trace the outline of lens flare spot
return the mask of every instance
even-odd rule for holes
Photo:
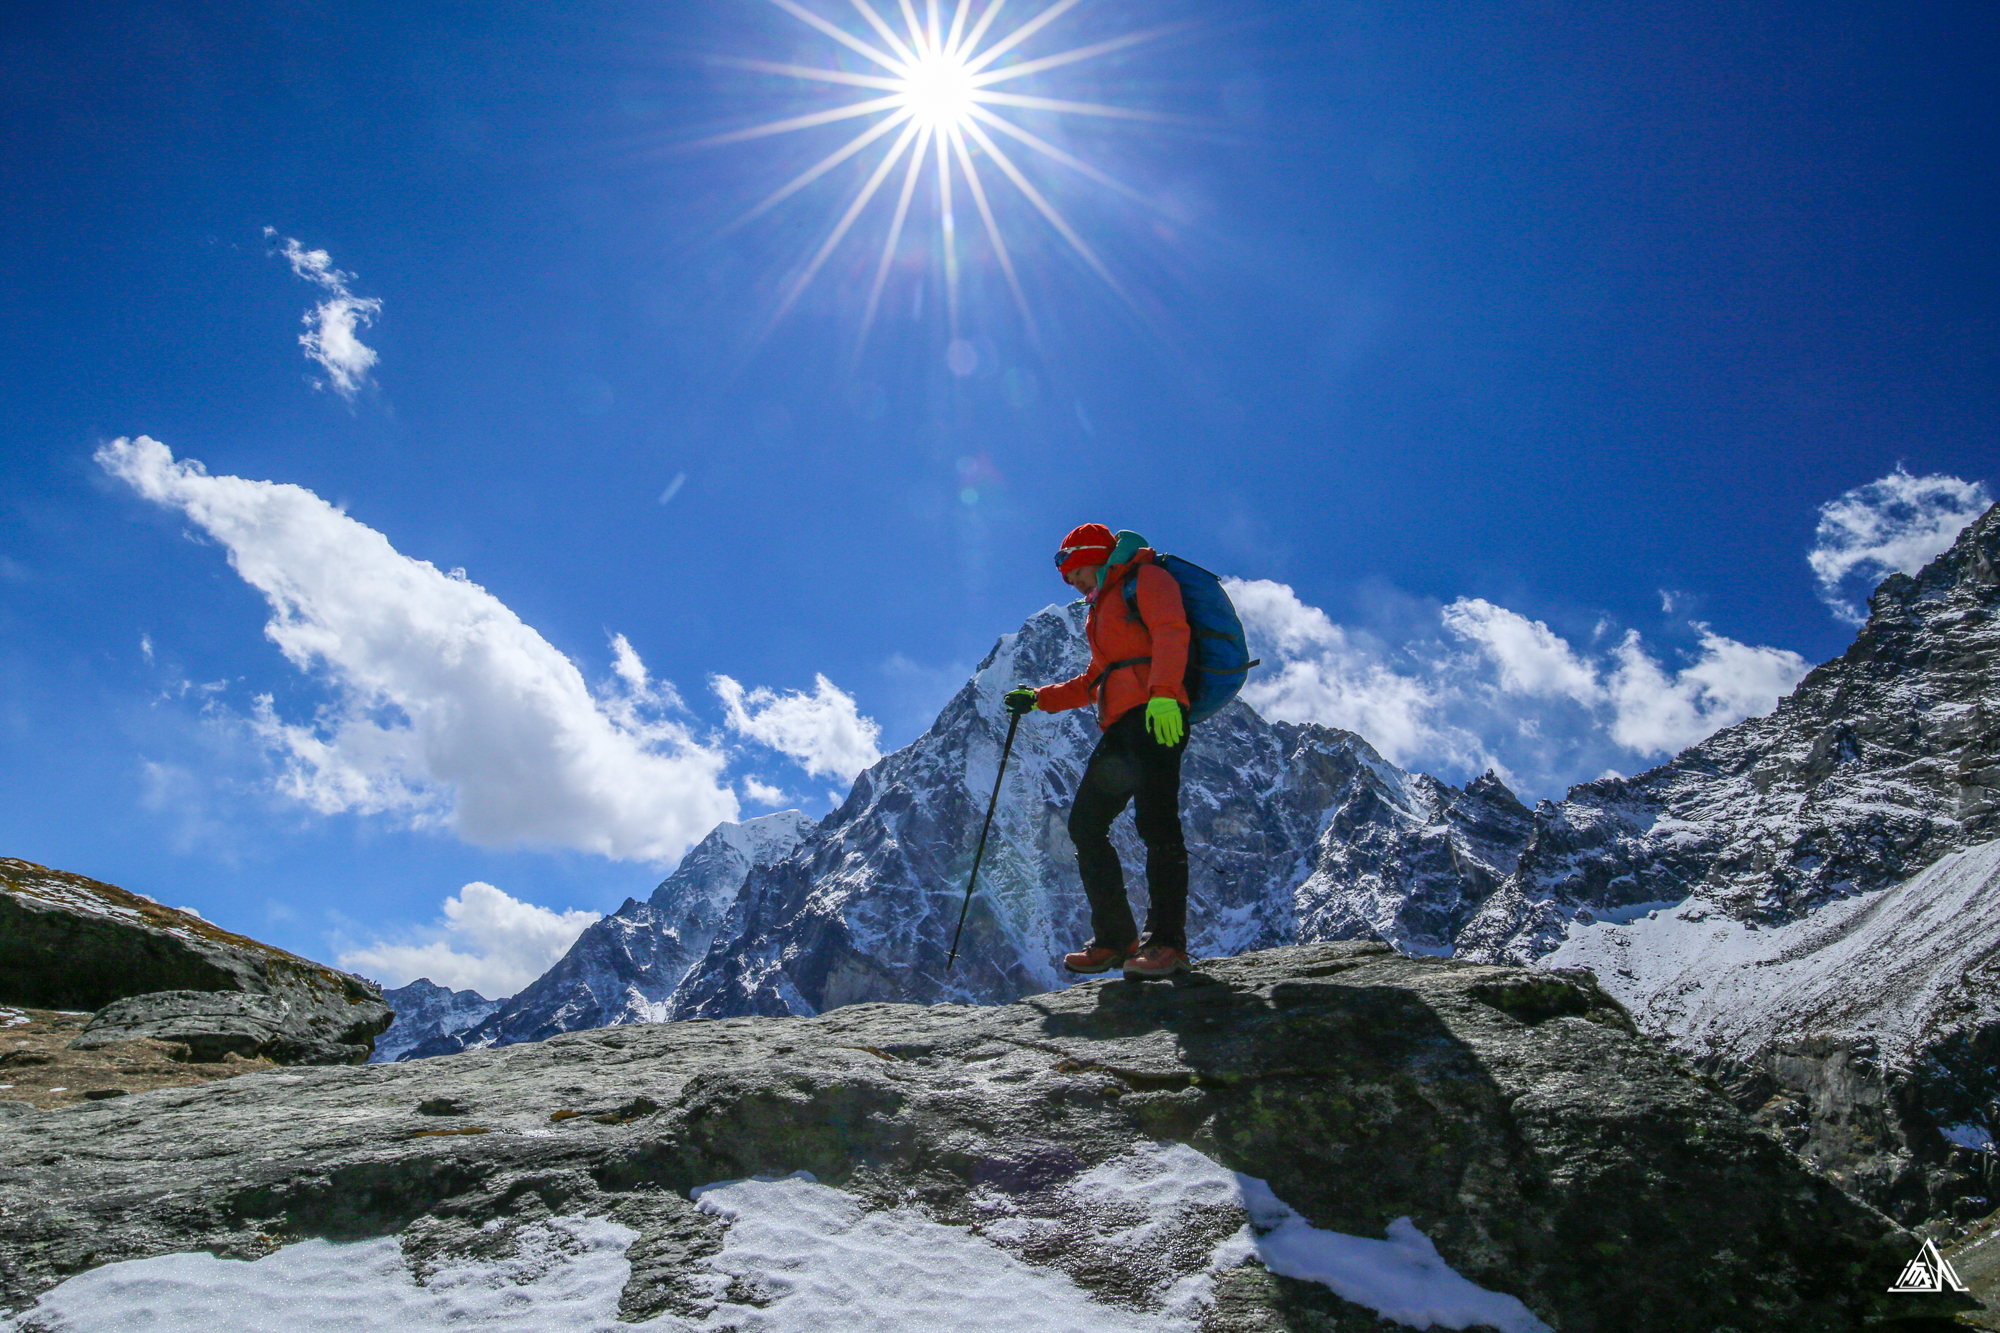
[[[904,102],[919,125],[935,130],[961,127],[971,116],[976,86],[966,60],[954,52],[928,53],[908,69],[904,84]]]

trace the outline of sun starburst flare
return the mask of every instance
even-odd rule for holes
[[[854,158],[863,178],[821,244],[783,286],[772,324],[785,316],[902,167],[855,347],[858,353],[872,328],[919,186],[926,183],[935,202],[950,337],[959,336],[959,250],[953,199],[960,186],[973,203],[993,256],[1031,338],[1037,327],[978,160],[982,155],[1091,270],[1128,303],[1131,297],[1104,261],[994,135],[1000,136],[1103,187],[1150,206],[1143,194],[996,111],[997,107],[1133,121],[1185,123],[1187,118],[1144,109],[1022,93],[1001,85],[1136,46],[1188,26],[1170,23],[994,67],[1078,6],[1082,0],[1055,0],[999,36],[994,28],[1009,0],[990,0],[974,19],[973,0],[957,0],[946,21],[947,0],[916,0],[899,0],[889,19],[869,0],[848,0],[875,40],[859,36],[795,0],[769,2],[868,62],[872,72],[740,58],[716,58],[720,65],[855,89],[872,94],[837,107],[787,117],[702,140],[703,146],[742,142],[870,117],[871,123],[759,202],[738,223],[757,218]]]

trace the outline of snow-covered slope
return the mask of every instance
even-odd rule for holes
[[[1565,941],[1542,961],[1553,967],[1586,967],[1651,1032],[1670,1034],[1675,1045],[1691,1054],[1747,1066],[1775,1039],[1812,1037],[1865,1045],[1882,1065],[1911,1070],[1929,1049],[2000,1018],[2000,840],[1946,856],[1901,885],[1844,898],[1789,924],[1768,928],[1736,920],[1696,897],[1625,923],[1606,921],[1574,926]]]
[[[1739,1101],[1845,1186],[1910,1225],[1941,1214],[1975,1217],[1992,1210],[1990,1182],[2000,1109],[2000,840],[1947,855],[1903,883],[1841,899],[1776,927],[1735,919],[1699,895],[1627,920],[1573,923],[1564,942],[1542,960],[1547,966],[1587,966],[1643,1027],[1724,1081]]]

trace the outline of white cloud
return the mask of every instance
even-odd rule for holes
[[[630,689],[636,692],[646,692],[649,684],[647,671],[642,661],[623,633],[613,635],[614,671]]]
[[[1603,694],[1593,668],[1578,657],[1568,644],[1544,624],[1478,598],[1461,598],[1444,608],[1441,619],[1447,629],[1477,644],[1498,668],[1501,688],[1513,693],[1567,697],[1584,704],[1595,703]]]
[[[1769,712],[1809,671],[1809,664],[1798,654],[1782,649],[1748,646],[1702,628],[1700,657],[1671,677],[1644,650],[1636,631],[1629,632],[1614,651],[1616,662],[1606,685],[1614,709],[1610,734],[1618,744],[1645,757],[1668,757],[1739,720]]]
[[[1438,610],[1438,624],[1463,647],[1418,639],[1396,651],[1337,623],[1280,583],[1230,581],[1228,588],[1263,665],[1244,688],[1244,699],[1274,721],[1314,721],[1355,731],[1397,764],[1466,778],[1490,766],[1528,795],[1549,793],[1636,760],[1664,758],[1743,718],[1767,712],[1808,670],[1804,659],[1786,650],[1744,645],[1696,624],[1700,650],[1679,668],[1662,665],[1633,631],[1601,655],[1580,651],[1547,625],[1482,599],[1462,598]]]
[[[1954,542],[1960,531],[1993,504],[1985,485],[1942,474],[1912,476],[1899,465],[1891,474],[1845,493],[1820,507],[1814,546],[1807,557],[1818,582],[1820,596],[1839,619],[1856,625],[1867,618],[1859,600],[1892,571],[1913,574]]]
[[[1314,721],[1359,733],[1387,758],[1398,764],[1442,761],[1456,765],[1476,763],[1483,752],[1475,738],[1443,721],[1445,683],[1430,675],[1396,671],[1381,648],[1332,621],[1320,609],[1304,605],[1289,586],[1266,580],[1229,580],[1227,588],[1262,666],[1251,673],[1241,696],[1268,719],[1299,722]]]
[[[1603,665],[1587,661],[1544,624],[1480,599],[1460,598],[1441,612],[1445,627],[1473,644],[1496,672],[1498,693],[1532,698],[1567,699],[1588,709],[1617,745],[1642,757],[1667,757],[1744,718],[1769,712],[1810,668],[1803,658],[1788,650],[1744,645],[1696,624],[1701,651],[1692,663],[1672,672],[1649,655],[1637,631],[1627,631]]]
[[[274,612],[264,631],[296,668],[325,675],[338,699],[308,724],[282,720],[268,697],[259,701],[252,725],[288,762],[281,789],[320,812],[394,813],[419,824],[445,823],[477,844],[562,846],[622,859],[662,861],[676,857],[719,822],[738,818],[738,799],[720,777],[728,758],[665,714],[675,701],[669,687],[652,685],[630,644],[614,639],[617,680],[594,694],[575,665],[483,587],[396,552],[387,539],[299,486],[207,474],[198,462],[174,459],[164,444],[143,437],[106,444],[96,455],[99,464],[153,502],[178,510],[226,549],[232,568],[267,598]]]
[[[400,943],[378,942],[337,955],[338,966],[378,978],[394,988],[421,977],[451,989],[472,988],[491,1000],[509,996],[526,986],[559,960],[584,929],[600,918],[598,913],[572,909],[561,913],[514,898],[490,884],[474,880],[443,902],[443,920],[414,938]]]
[[[777,692],[761,687],[746,692],[743,686],[727,675],[715,675],[710,682],[725,708],[730,729],[783,753],[800,764],[809,776],[832,774],[849,781],[880,758],[878,723],[859,714],[856,701],[822,674],[815,677],[815,693]]]
[[[280,250],[297,276],[330,292],[328,298],[301,317],[308,331],[298,337],[307,357],[325,369],[330,386],[344,398],[352,400],[378,360],[378,353],[358,340],[357,329],[372,323],[383,307],[380,298],[357,298],[346,285],[355,275],[335,268],[326,250],[307,250],[296,239],[285,237]],[[276,237],[275,228],[265,227],[265,237]]]
[[[744,792],[752,800],[760,804],[776,807],[786,804],[789,798],[781,788],[765,784],[753,777],[746,776],[742,781]]]

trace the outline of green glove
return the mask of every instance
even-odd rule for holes
[[[1017,716],[1024,715],[1038,708],[1038,697],[1036,691],[1023,683],[1003,696],[1003,701],[1009,712]]]
[[[1146,708],[1145,721],[1148,729],[1158,743],[1168,746],[1176,745],[1182,740],[1186,732],[1184,716],[1180,705],[1172,698],[1156,697],[1150,700]]]

